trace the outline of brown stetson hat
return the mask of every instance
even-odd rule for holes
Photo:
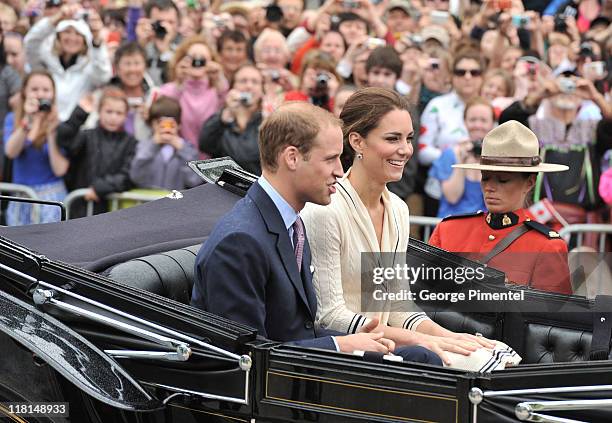
[[[528,128],[517,121],[511,120],[500,125],[488,133],[483,140],[480,163],[468,164],[456,164],[451,167],[456,168],[471,169],[506,172],[555,172],[569,170],[568,166],[564,165],[543,163],[539,155],[539,143],[535,134]]]

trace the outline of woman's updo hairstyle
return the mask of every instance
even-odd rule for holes
[[[344,146],[341,158],[344,172],[352,165],[355,156],[355,152],[349,142],[349,133],[358,133],[361,137],[366,138],[370,132],[377,127],[384,116],[388,113],[394,110],[404,110],[410,112],[410,105],[407,99],[394,91],[382,88],[374,87],[369,87],[358,90],[347,100],[341,113],[340,118],[343,122],[343,134]]]

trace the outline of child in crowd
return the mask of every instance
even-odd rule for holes
[[[109,193],[127,191],[132,185],[129,176],[130,165],[134,156],[137,142],[135,138],[125,132],[124,125],[128,110],[127,97],[123,91],[112,86],[103,91],[98,107],[99,119],[97,127],[85,130],[79,130],[93,109],[93,96],[87,96],[83,98],[68,120],[59,125],[58,132],[59,146],[65,150],[70,160],[70,168],[66,177],[66,183],[69,189],[89,188],[84,198],[87,201],[94,201],[94,213],[106,212],[106,206],[103,201]],[[83,203],[70,212],[71,217],[84,216],[86,210]]]
[[[56,129],[59,122],[57,107],[55,103],[55,87],[52,76],[47,71],[33,71],[24,80],[20,95],[20,101],[15,113],[10,113],[6,116],[4,128],[6,157],[13,160],[12,183],[30,186],[41,200],[63,201],[67,193],[62,178],[68,169],[69,163],[57,144]],[[12,226],[34,223],[32,206],[25,203],[11,202],[7,210],[7,225]],[[41,223],[55,222],[60,220],[60,208],[55,206],[41,206],[39,210]]]
[[[198,152],[194,146],[179,136],[181,117],[181,108],[178,101],[170,97],[162,96],[153,103],[149,111],[149,123],[154,131],[152,141],[142,141],[138,143],[136,155],[131,165],[130,176],[133,182],[139,187],[148,188],[176,189],[180,190],[193,187],[202,182],[199,176],[192,171],[186,163],[198,159]]]

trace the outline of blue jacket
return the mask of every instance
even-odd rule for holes
[[[220,220],[196,257],[194,285],[191,304],[212,313],[256,328],[260,335],[275,341],[290,342],[296,345],[335,350],[335,344],[328,331],[320,333],[314,327],[316,312],[316,297],[312,283],[311,253],[307,238],[305,242],[301,276],[298,270],[292,244],[280,213],[271,199],[258,183],[254,183],[244,198],[237,202],[233,209]]]

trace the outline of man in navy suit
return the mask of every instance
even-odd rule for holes
[[[261,335],[269,339],[307,346],[350,352],[355,350],[389,352],[395,350],[393,341],[383,338],[383,333],[370,333],[378,324],[376,318],[357,335],[333,336],[314,327],[317,303],[313,286],[310,250],[299,215],[306,202],[329,205],[336,181],[343,174],[340,160],[343,144],[341,122],[328,112],[307,103],[289,103],[282,106],[265,120],[260,128],[259,139],[262,175],[230,212],[221,219],[199,252],[196,261],[194,285],[191,304],[213,313],[255,327]],[[417,353],[409,357],[416,361],[440,363],[438,357],[420,347],[412,347]]]

